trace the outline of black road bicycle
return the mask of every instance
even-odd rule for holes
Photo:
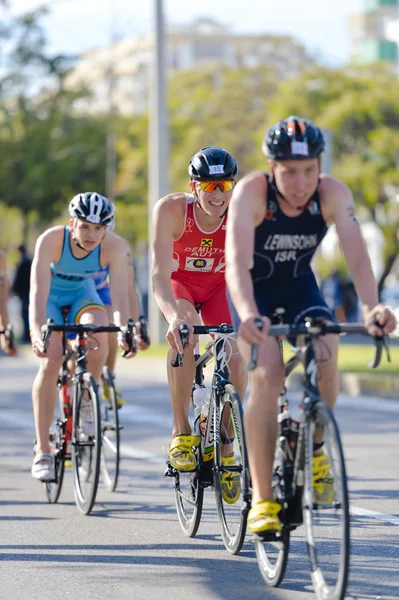
[[[194,537],[197,532],[201,519],[204,491],[206,487],[214,487],[219,522],[223,541],[227,550],[234,555],[240,551],[245,537],[247,516],[250,505],[248,465],[245,442],[242,408],[236,390],[229,380],[225,346],[226,336],[233,333],[233,328],[225,324],[218,326],[194,326],[194,334],[214,334],[218,336],[206,346],[204,353],[200,356],[198,343],[194,351],[196,370],[192,391],[191,404],[194,413],[193,422],[193,434],[198,436],[199,445],[193,447],[197,465],[193,472],[176,471],[167,460],[166,475],[174,478],[175,501],[179,521],[183,531],[188,537]],[[202,386],[204,381],[204,368],[214,358],[215,364],[206,419],[195,409],[194,400],[195,390]],[[183,348],[188,340],[188,327],[183,324],[180,328]],[[178,353],[172,366],[181,366],[184,357]],[[233,496],[229,497],[230,483]],[[237,484],[237,473],[239,477],[239,488]]]
[[[349,571],[350,543],[349,503],[345,464],[338,426],[331,410],[320,396],[317,378],[317,366],[313,342],[326,334],[358,333],[369,335],[364,325],[355,323],[327,324],[316,319],[309,319],[302,325],[271,325],[268,336],[304,336],[294,355],[284,364],[286,377],[301,363],[304,369],[303,396],[300,421],[290,418],[289,405],[285,385],[278,400],[278,431],[272,485],[274,498],[282,507],[280,514],[282,529],[280,533],[262,537],[255,536],[256,554],[260,571],[268,586],[279,586],[284,576],[288,558],[291,532],[303,523],[305,527],[312,582],[317,596],[321,600],[344,600]],[[322,453],[328,457],[320,480],[314,480],[312,471],[313,445],[316,428],[323,433]],[[384,338],[375,338],[376,350],[374,358],[368,365],[373,368],[378,367],[384,346],[390,360],[388,346]],[[253,345],[250,370],[256,367],[258,348]],[[258,326],[262,328],[262,321],[258,320]]]
[[[42,329],[44,348],[46,352],[51,335],[55,331],[62,332],[63,360],[58,379],[59,413],[54,427],[50,433],[50,441],[54,449],[55,467],[55,481],[45,482],[47,498],[50,503],[57,502],[61,492],[66,461],[72,460],[75,499],[78,508],[85,515],[90,513],[95,502],[99,481],[103,440],[115,427],[115,419],[101,418],[100,399],[96,382],[87,369],[88,338],[100,332],[120,332],[120,328],[113,325],[99,326],[90,324],[78,325],[67,323],[68,307],[63,308],[64,325],[56,325],[49,319]],[[134,349],[134,321],[129,319],[125,336],[130,348]],[[76,341],[74,346],[68,343],[67,336],[70,332],[76,334]],[[74,358],[75,368],[71,374],[69,361]],[[72,398],[68,397],[67,389],[73,384]]]

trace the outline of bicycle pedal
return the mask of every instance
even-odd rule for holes
[[[257,533],[253,533],[254,538],[259,541],[264,542],[278,542],[282,541],[282,532],[280,531],[281,532],[269,531],[271,532],[265,531],[267,532]]]
[[[175,477],[177,472],[176,471],[170,464],[171,463],[167,462],[165,468],[164,477],[170,477],[174,478]]]

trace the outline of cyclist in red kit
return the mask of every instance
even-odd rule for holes
[[[206,325],[232,324],[226,296],[224,247],[225,242],[227,211],[238,171],[236,160],[231,154],[222,148],[206,147],[197,152],[190,161],[189,169],[191,194],[181,193],[171,194],[159,200],[154,210],[153,263],[153,284],[154,294],[159,307],[168,323],[167,340],[170,346],[168,354],[168,377],[173,413],[173,425],[169,459],[172,466],[180,471],[189,471],[195,469],[195,459],[192,449],[191,429],[188,419],[188,414],[192,383],[195,371],[193,350],[195,343],[192,326],[202,323],[195,307],[199,307],[202,322]],[[237,347],[233,339],[233,349],[229,364],[231,379],[242,399],[245,393],[247,379]],[[170,364],[177,351],[183,351],[178,327],[184,323],[189,325],[189,348],[185,355],[182,369],[173,369]]]

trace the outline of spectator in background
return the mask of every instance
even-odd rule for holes
[[[22,339],[23,343],[30,343],[29,318],[29,298],[30,286],[31,258],[28,256],[25,244],[21,244],[18,248],[21,256],[20,261],[17,266],[12,289],[13,293],[19,297],[21,304],[21,315],[23,323],[23,337]]]
[[[342,275],[340,281],[340,294],[341,304],[345,319],[349,322],[357,322],[359,318],[359,303],[358,296],[353,282],[347,275]]]

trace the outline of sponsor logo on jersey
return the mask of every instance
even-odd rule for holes
[[[200,246],[203,247],[207,247],[211,248],[213,245],[213,238],[202,238],[201,241]]]
[[[209,257],[224,254],[224,249],[220,248],[198,247],[186,247],[184,250],[185,253],[190,254],[193,256],[202,257]]]
[[[302,250],[314,248],[318,245],[317,234],[302,235],[294,234],[274,234],[268,236],[264,245],[264,250]]]
[[[186,257],[185,270],[190,271],[204,272],[208,272],[212,271],[214,259],[210,258],[204,259],[206,258],[190,257]]]

